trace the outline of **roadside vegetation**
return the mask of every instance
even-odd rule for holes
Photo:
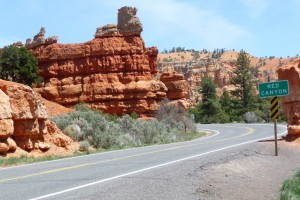
[[[160,104],[155,116],[156,117],[149,120],[138,119],[136,113],[120,116],[105,114],[98,110],[91,109],[86,104],[79,104],[75,106],[75,110],[69,113],[51,118],[64,133],[80,143],[80,151],[76,153],[72,156],[76,156],[99,152],[115,150],[133,147],[138,147],[157,144],[162,144],[192,140],[205,135],[203,134],[205,133],[196,131],[195,124],[189,119],[187,111],[177,104],[174,104],[165,99]],[[35,158],[33,157],[22,156],[17,158],[0,158],[0,167],[13,165],[53,160],[67,157],[49,156]]]
[[[300,171],[298,171],[293,178],[288,180],[284,181],[283,185],[281,189],[280,196],[280,200],[299,200],[300,198]]]
[[[238,122],[255,123],[271,122],[271,115],[269,99],[261,99],[255,92],[255,90],[257,83],[254,77],[256,71],[250,64],[250,60],[247,53],[241,50],[238,56],[233,78],[229,81],[237,88],[235,90],[229,91],[224,90],[222,95],[218,98],[216,91],[217,86],[211,77],[203,77],[201,82],[200,93],[202,97],[196,107],[189,110],[189,114],[194,114],[196,123],[230,123]],[[281,122],[287,121],[281,107],[281,103],[279,103],[280,106],[279,111],[280,113],[278,121]]]
[[[156,113],[157,119],[154,118],[149,120],[136,119],[136,114],[128,115],[124,115],[120,117],[104,114],[100,111],[91,109],[82,103],[75,106],[75,111],[67,114],[51,118],[64,133],[80,143],[81,150],[88,151],[91,147],[94,149],[107,149],[118,148],[135,147],[148,145],[168,143],[189,140],[202,135],[196,132],[193,122],[188,118],[188,114],[184,109],[177,105],[171,104],[164,100],[160,105],[158,110]]]

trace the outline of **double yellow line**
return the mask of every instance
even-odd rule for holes
[[[75,169],[84,167],[89,166],[105,163],[122,160],[129,158],[131,158],[143,156],[172,150],[177,149],[205,144],[214,143],[222,141],[230,140],[249,135],[255,131],[251,128],[245,127],[239,127],[227,126],[225,127],[235,128],[239,128],[248,129],[248,131],[244,134],[237,136],[234,137],[221,139],[213,141],[204,142],[192,144],[183,145],[154,151],[127,156],[111,159],[100,161],[82,164],[68,167],[59,168],[51,170],[48,170],[32,174],[21,176],[11,178],[3,179],[0,180],[0,183],[16,180],[28,178],[52,173],[58,172]],[[226,126],[221,126],[224,127]]]

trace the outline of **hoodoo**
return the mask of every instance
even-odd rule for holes
[[[78,103],[83,102],[88,103],[92,108],[100,109],[107,113],[116,114],[128,114],[135,112],[142,116],[151,116],[156,109],[159,101],[166,97],[168,89],[164,83],[153,78],[158,71],[157,59],[158,51],[156,47],[146,48],[141,35],[143,28],[139,19],[136,15],[137,9],[130,7],[121,7],[118,13],[118,25],[110,24],[97,28],[94,39],[85,43],[73,44],[58,44],[56,36],[44,38],[45,31],[44,27],[34,38],[33,41],[28,40],[26,46],[38,60],[39,69],[39,73],[44,79],[44,83],[42,87],[36,89],[43,97],[49,100],[54,101],[67,107],[71,107]],[[189,88],[177,88],[181,94],[178,98],[183,97],[181,89],[188,92]]]

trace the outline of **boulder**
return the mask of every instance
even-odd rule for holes
[[[48,151],[51,146],[51,140],[49,139],[45,143],[45,135],[49,135],[48,126],[49,122],[46,108],[35,93],[30,87],[17,83],[6,81],[0,79],[0,154],[5,155],[8,153],[14,153],[18,147],[28,152],[35,150]],[[60,137],[62,141],[59,143],[65,143],[66,146],[72,143],[72,139],[67,136],[63,135],[59,129],[51,130],[51,135],[54,137]]]

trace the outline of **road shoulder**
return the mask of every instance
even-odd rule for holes
[[[279,141],[279,157],[274,156],[274,142],[270,141],[265,141],[263,142],[257,142],[249,145],[241,151],[235,151],[231,152],[226,156],[198,169],[200,171],[194,171],[194,176],[198,177],[202,180],[195,193],[198,199],[204,199],[208,200],[213,199],[242,199],[246,200],[257,199],[279,199],[279,191],[283,181],[293,176],[296,171],[300,169],[300,148],[292,145],[284,141]]]

